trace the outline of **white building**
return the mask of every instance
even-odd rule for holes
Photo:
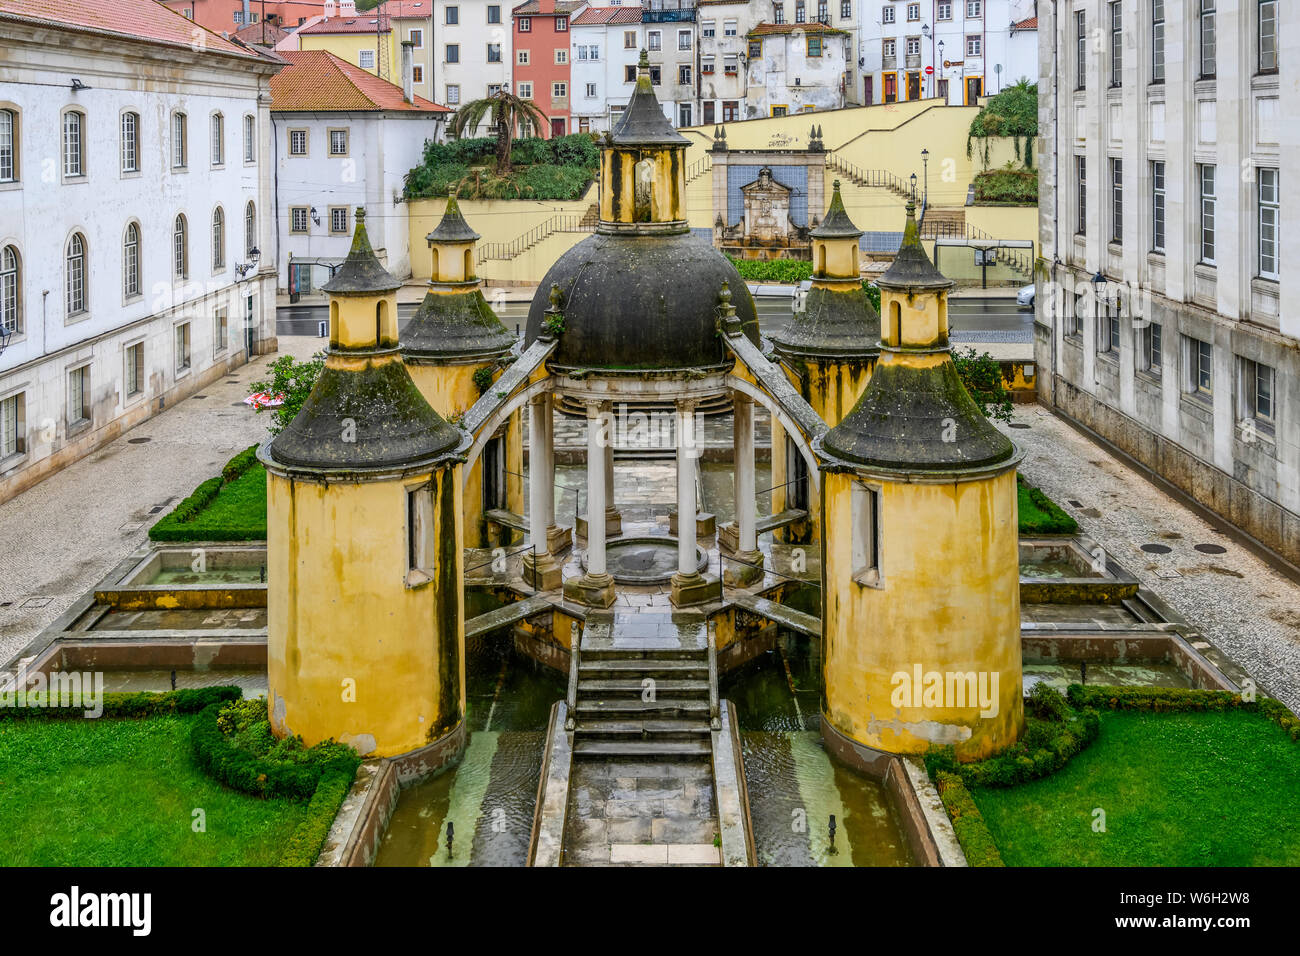
[[[851,35],[846,31],[815,22],[795,23],[773,23],[759,22],[747,34],[748,57],[745,112],[746,118],[773,116],[840,108],[846,104],[846,58],[851,55]]]
[[[510,4],[481,0],[434,0],[433,44],[433,100],[455,110],[462,104],[494,94],[510,82],[513,53]],[[486,122],[473,135],[488,136]]]
[[[1300,281],[1281,274],[1300,244],[1300,204],[1282,197],[1300,165],[1300,98],[1290,54],[1300,55],[1300,16],[1295,5],[1269,0],[1202,0],[1196,3],[1077,0],[1070,4],[1040,4],[1041,273],[1035,331],[1040,401],[1084,425],[1294,563],[1300,563]]]
[[[425,140],[440,141],[449,110],[412,94],[409,43],[402,46],[408,82],[405,90],[325,51],[281,52],[289,65],[273,79],[271,117],[275,147],[275,243],[273,254],[280,289],[306,295],[324,283],[347,255],[351,242],[356,207],[365,206],[367,231],[377,256],[394,275],[407,276],[411,274],[407,218],[395,200],[402,195],[405,174],[421,162]]]
[[[886,103],[938,97],[953,105],[974,105],[980,97],[994,94],[1022,79],[1037,78],[1036,0],[862,0],[859,52],[863,103]]]
[[[572,92],[571,103],[572,127],[575,132],[602,132],[612,129],[629,101],[634,86],[639,53],[645,43],[640,5],[624,6],[590,6],[570,21],[571,52],[570,57]]]
[[[261,165],[270,148],[269,81],[279,65],[211,33],[152,0],[45,0],[38,19],[18,0],[0,2],[0,260],[0,500],[4,500],[247,361],[248,353],[274,350],[274,265],[258,253],[269,246],[269,178]]]
[[[705,125],[736,121],[746,117],[744,109],[747,84],[747,35],[761,17],[767,4],[752,4],[745,0],[699,0],[697,10],[700,37],[699,41],[701,62],[700,73],[701,124]]]
[[[645,0],[642,4],[642,20],[650,66],[650,75],[659,102],[673,126],[686,127],[699,123],[696,0]]]

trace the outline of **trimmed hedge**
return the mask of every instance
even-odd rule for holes
[[[162,715],[181,715],[198,713],[210,707],[220,707],[228,702],[240,699],[242,691],[233,685],[161,692],[106,693],[102,695],[103,718],[144,718]],[[0,707],[0,720],[36,718],[40,719],[83,718],[84,707],[28,707]],[[28,695],[28,699],[44,699],[45,695]]]
[[[790,259],[759,260],[739,259],[728,257],[742,278],[747,281],[783,283],[796,283],[811,278],[813,273],[813,264],[809,261]]]
[[[313,794],[307,810],[307,818],[298,825],[283,851],[278,865],[285,867],[310,867],[315,863],[337,813],[352,784],[353,777],[340,772],[330,772],[323,775]]]
[[[223,468],[221,475],[223,481],[227,483],[232,482],[242,475],[251,467],[257,463],[256,453],[258,448],[258,444],[253,444],[230,459]]]
[[[1300,742],[1300,719],[1283,704],[1272,698],[1260,697],[1253,701],[1244,700],[1239,693],[1182,688],[1092,686],[1073,684],[1067,688],[1068,698],[1072,706],[1118,710],[1145,710],[1155,712],[1223,712],[1231,710],[1240,710],[1259,713],[1282,728],[1292,740]]]
[[[277,760],[258,756],[238,743],[238,735],[224,734],[218,724],[218,718],[225,704],[218,703],[205,708],[199,716],[191,733],[191,749],[197,765],[212,777],[234,789],[263,797],[312,798],[324,775],[331,773],[340,773],[352,779],[361,759],[351,748],[333,747],[318,752],[315,747],[298,752],[305,758],[298,761]]]
[[[1039,489],[1027,483],[1022,477],[1017,475],[1019,507],[1019,533],[1023,535],[1050,534],[1076,534],[1080,530],[1077,522]]]
[[[970,867],[1005,867],[1004,863],[991,833],[972,796],[960,777],[948,772],[938,772],[935,778],[936,787]]]
[[[185,499],[149,529],[149,538],[154,541],[182,542],[187,541],[234,541],[261,540],[266,538],[264,484],[253,489],[247,481],[240,483],[251,471],[262,468],[256,457],[258,445],[253,445],[233,456],[223,467],[221,475],[204,481]],[[196,525],[196,521],[215,505],[225,503],[229,498],[230,514],[222,514],[215,523],[209,520]],[[227,497],[218,501],[224,489]]]
[[[1032,691],[1026,706],[1027,712],[1025,730],[1017,742],[1002,752],[983,761],[959,762],[952,746],[932,749],[923,759],[931,777],[943,771],[959,777],[969,786],[1007,787],[1044,777],[1060,769],[1073,757],[1093,743],[1100,732],[1100,719],[1095,709],[1087,708],[1073,712],[1059,693],[1041,682]]]

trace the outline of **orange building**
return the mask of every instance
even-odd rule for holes
[[[220,33],[232,34],[250,25],[266,21],[290,29],[298,26],[310,18],[325,13],[326,0],[163,0],[164,4],[205,28]]]
[[[568,134],[572,98],[570,64],[570,17],[583,8],[584,0],[528,0],[512,9],[514,50],[513,83],[515,93],[522,98],[532,100],[549,120],[549,130],[540,130],[536,134],[549,138]]]

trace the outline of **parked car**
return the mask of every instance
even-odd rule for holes
[[[1031,284],[1020,289],[1017,296],[1017,302],[1018,306],[1032,308],[1035,303],[1035,286]]]

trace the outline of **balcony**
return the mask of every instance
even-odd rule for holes
[[[691,9],[687,10],[642,10],[642,23],[651,23],[694,22],[696,18],[696,10]]]

